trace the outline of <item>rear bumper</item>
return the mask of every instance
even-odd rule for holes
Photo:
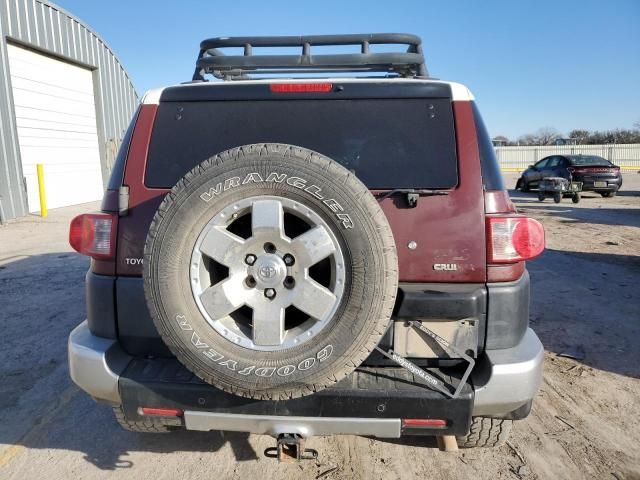
[[[528,329],[518,345],[507,349],[485,351],[484,357],[479,360],[472,376],[474,386],[475,396],[473,411],[473,416],[503,416],[518,409],[531,402],[537,393],[542,381],[544,354],[544,349],[538,337],[532,329]]]
[[[582,190],[585,191],[608,192],[617,191],[622,185],[622,176],[616,177],[605,177],[601,178],[589,176],[585,177],[578,175],[574,175],[574,181],[582,182]],[[594,184],[598,182],[599,186],[597,188]],[[601,185],[602,182],[605,185]]]
[[[404,369],[376,369],[367,369],[355,372],[334,387],[311,396],[285,401],[253,401],[223,392],[199,381],[172,359],[143,359],[131,357],[124,353],[116,341],[93,336],[84,321],[70,334],[68,346],[70,374],[76,384],[97,400],[122,406],[128,419],[139,420],[138,407],[174,407],[183,409],[185,428],[195,430],[231,430],[263,434],[298,433],[303,435],[356,434],[384,437],[397,437],[403,434],[465,434],[472,415],[505,416],[530,403],[540,386],[542,375],[543,349],[538,338],[530,328],[516,347],[500,350],[488,350],[479,358],[470,383],[458,399],[452,400],[437,392],[411,383]],[[401,418],[447,418],[449,423],[445,428],[414,431],[402,429]]]
[[[402,435],[401,419],[395,418],[314,417],[229,414],[198,411],[185,411],[184,416],[186,430],[210,431],[214,430],[227,431],[250,432],[256,434],[270,435],[276,437],[281,434],[298,434],[306,438],[314,436],[349,434],[354,435],[372,436],[380,438],[398,438]]]
[[[71,332],[68,341],[68,360],[71,379],[82,389],[95,399],[116,405],[122,403],[118,387],[118,383],[120,376],[132,359],[120,347],[118,341],[95,336],[90,331],[86,320]]]

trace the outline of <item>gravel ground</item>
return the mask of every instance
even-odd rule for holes
[[[439,453],[432,438],[397,442],[350,436],[311,439],[309,446],[320,451],[320,461],[296,465],[279,465],[260,453],[274,442],[269,437],[232,433],[179,432],[167,435],[142,435],[122,431],[116,426],[109,408],[95,403],[70,383],[66,362],[66,339],[70,330],[84,319],[83,278],[89,261],[71,252],[66,240],[68,220],[78,212],[96,209],[96,204],[53,210],[45,221],[33,216],[0,227],[0,319],[3,332],[0,347],[0,479],[64,478],[85,479],[116,478],[161,479],[186,478],[279,478],[324,479],[467,478],[505,479],[510,478],[544,479],[557,478],[639,479],[640,471],[640,350],[637,345],[640,329],[640,174],[627,173],[623,192],[611,200],[587,194],[577,206],[567,200],[557,205],[548,200],[540,204],[533,195],[512,193],[519,210],[542,221],[546,227],[548,249],[541,258],[529,264],[532,281],[531,323],[547,348],[544,382],[529,419],[517,423],[509,444],[494,450],[469,450],[456,453]],[[515,176],[507,175],[508,185],[515,185]]]

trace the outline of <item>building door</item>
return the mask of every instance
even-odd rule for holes
[[[44,165],[44,176],[48,209],[94,201],[102,198],[103,188],[96,120],[96,111],[93,84],[93,76],[90,70],[24,48],[8,44],[8,54],[15,114],[23,173],[26,184],[29,212],[40,211],[36,167],[39,162]]]

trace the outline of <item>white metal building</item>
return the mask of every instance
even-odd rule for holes
[[[118,148],[137,103],[137,95],[127,74],[106,43],[78,19],[46,0],[10,0],[0,3],[0,215],[3,221],[40,210],[36,169],[38,162],[44,165],[47,206],[53,208],[101,199]]]

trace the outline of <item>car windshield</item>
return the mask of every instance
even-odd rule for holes
[[[568,157],[573,165],[578,166],[593,166],[597,165],[602,166],[612,166],[611,162],[601,157],[597,156],[592,156],[580,155],[578,156],[574,156]]]

